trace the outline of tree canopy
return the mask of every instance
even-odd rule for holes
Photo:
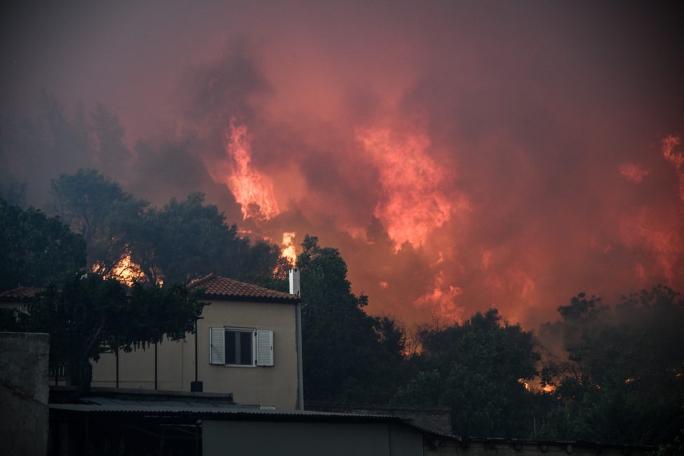
[[[353,295],[347,275],[347,267],[337,249],[320,247],[315,236],[306,236],[302,245],[304,249],[296,261],[301,273],[304,386],[307,401],[321,401],[352,404],[385,404],[400,381],[404,343],[403,333],[392,319],[369,316],[363,309],[367,302],[367,297]]]
[[[649,444],[671,441],[684,426],[684,340],[684,300],[679,294],[667,287],[659,285],[650,289],[626,295],[615,306],[608,306],[596,297],[588,297],[582,293],[573,298],[570,305],[558,308],[563,320],[554,328],[561,334],[568,359],[547,363],[544,374],[546,381],[557,386],[553,396],[556,401],[549,413],[545,431],[547,435],[596,441]]]
[[[532,332],[524,331],[519,325],[510,325],[503,321],[497,310],[491,309],[483,314],[478,312],[465,322],[442,328],[426,328],[418,334],[423,351],[414,360],[416,375],[400,388],[395,398],[396,403],[417,406],[444,406],[452,409],[452,424],[455,431],[461,435],[510,437],[524,435],[532,427],[531,404],[523,380],[531,380],[535,375],[539,356],[536,352]]]
[[[46,216],[43,212],[32,208],[24,209],[10,204],[0,198],[0,250],[1,254],[0,269],[0,290],[23,286],[44,286],[84,267],[86,263],[86,246],[81,236],[72,232],[60,219]]]
[[[224,214],[214,205],[206,203],[202,194],[191,194],[181,201],[173,199],[161,208],[154,207],[124,191],[119,184],[110,180],[97,171],[83,169],[72,175],[62,175],[53,182],[53,205],[56,211],[75,231],[84,237],[87,248],[89,266],[97,265],[97,270],[105,276],[112,271],[123,257],[129,255],[134,262],[139,265],[148,281],[159,284],[161,280],[173,283],[186,283],[189,278],[212,272],[268,286],[283,287],[282,273],[279,281],[274,279],[273,270],[285,268],[278,246],[264,241],[253,242],[238,235],[236,226],[227,222]]]
[[[194,293],[181,286],[159,286],[134,284],[131,290],[115,279],[104,279],[98,274],[73,274],[63,281],[51,285],[30,304],[27,313],[20,314],[18,325],[21,329],[49,333],[51,338],[50,363],[52,367],[65,366],[70,383],[84,389],[88,388],[90,381],[90,360],[96,360],[104,350],[130,350],[134,347],[160,342],[165,336],[176,341],[194,330],[194,322],[201,312],[203,305]]]
[[[88,265],[101,264],[104,271],[109,271],[118,262],[127,246],[128,239],[142,219],[147,203],[123,191],[119,184],[108,179],[96,170],[82,169],[72,175],[64,174],[55,179],[52,184],[53,205],[56,212],[71,228],[75,232],[83,236],[87,247]]]

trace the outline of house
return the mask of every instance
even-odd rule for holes
[[[182,341],[164,340],[162,343],[127,353],[103,353],[98,361],[93,363],[92,386],[169,391],[201,391],[209,393],[232,394],[236,403],[281,409],[303,409],[303,391],[301,345],[301,327],[298,271],[294,270],[290,274],[291,293],[276,291],[212,274],[190,282],[187,287],[200,290],[206,304],[196,325],[196,334],[190,334]]]

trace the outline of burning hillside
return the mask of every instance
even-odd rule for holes
[[[354,292],[369,294],[369,312],[393,315],[406,322],[451,321],[495,305],[507,319],[533,324],[555,316],[556,308],[580,290],[609,295],[660,282],[684,289],[684,123],[680,28],[672,16],[657,8],[637,11],[612,5],[497,5],[433,2],[418,9],[409,4],[321,3],[306,6],[217,3],[189,12],[182,1],[142,9],[116,3],[37,15],[29,11],[3,28],[11,39],[3,40],[2,131],[2,175],[4,182],[27,182],[27,200],[40,207],[48,199],[50,178],[83,167],[97,167],[134,194],[158,204],[201,191],[252,239],[271,239],[291,264],[306,233],[317,235],[323,245],[338,247],[347,262]],[[36,102],[39,93],[55,94]]]

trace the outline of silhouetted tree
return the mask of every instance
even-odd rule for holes
[[[402,330],[390,319],[369,316],[363,309],[367,303],[367,297],[353,295],[347,276],[347,266],[336,249],[319,247],[317,237],[306,236],[302,244],[303,250],[297,261],[302,280],[304,388],[307,401],[352,404],[385,404],[401,381],[404,340]]]
[[[285,287],[284,276],[274,277],[274,270],[282,271],[286,266],[277,245],[264,241],[253,242],[238,235],[236,226],[227,223],[225,216],[216,206],[205,202],[203,194],[192,194],[182,201],[172,200],[161,208],[156,208],[126,192],[116,183],[94,170],[80,170],[72,175],[62,175],[53,182],[54,207],[56,211],[73,229],[84,237],[87,247],[89,265],[98,265],[97,271],[106,276],[125,254],[130,254],[133,261],[141,266],[146,278],[154,284],[160,279],[173,283],[185,283],[189,278],[213,272],[235,278],[277,288]]]
[[[455,432],[463,436],[516,437],[528,437],[533,431],[533,417],[531,413],[531,396],[525,389],[523,381],[532,379],[536,374],[536,367],[539,357],[535,349],[532,333],[525,331],[519,326],[503,322],[497,310],[491,309],[483,314],[479,312],[463,323],[444,328],[424,329],[419,335],[423,350],[414,361],[417,375],[400,389],[394,400],[398,404],[418,406],[446,406],[452,409],[452,424]]]
[[[131,244],[135,260],[140,262],[149,274],[162,273],[165,280],[178,283],[183,283],[193,276],[202,275],[212,272],[235,278],[269,286],[273,280],[273,272],[279,262],[280,252],[278,246],[262,241],[253,243],[237,234],[237,227],[226,222],[225,215],[214,205],[206,204],[202,194],[191,194],[183,201],[172,200],[162,209],[149,209],[131,240]]]
[[[82,169],[72,175],[61,175],[52,182],[53,205],[56,212],[73,230],[83,236],[87,247],[88,265],[99,263],[103,272],[108,272],[120,258],[128,246],[130,235],[142,221],[143,214],[148,204],[123,191],[117,183],[108,179],[96,170]]]
[[[23,286],[44,286],[84,267],[86,258],[86,249],[82,237],[70,231],[68,227],[57,218],[48,217],[42,212],[32,208],[22,209],[0,199],[0,290]]]
[[[684,325],[684,301],[679,294],[665,286],[657,286],[650,289],[624,296],[615,307],[606,306],[597,298],[580,294],[571,301],[570,305],[558,308],[563,318],[560,325],[568,358],[566,362],[548,364],[545,369],[547,380],[557,385],[554,407],[550,411],[545,432],[552,437],[628,443],[654,444],[672,441],[684,424],[684,334],[681,330]]]
[[[91,376],[90,360],[96,360],[104,350],[115,349],[129,350],[133,347],[158,342],[165,336],[175,340],[182,339],[187,332],[192,332],[196,318],[200,315],[203,304],[197,300],[196,294],[181,286],[168,286],[162,287],[134,284],[131,290],[114,279],[105,279],[95,274],[76,274],[59,283],[50,286],[29,305],[28,313],[23,315],[21,324],[25,330],[50,333],[50,362],[52,367],[65,366],[69,382],[83,390],[89,387]]]

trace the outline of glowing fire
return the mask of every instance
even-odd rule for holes
[[[144,281],[147,279],[140,265],[133,261],[130,252],[125,252],[109,271],[106,271],[106,267],[103,263],[98,261],[91,266],[91,271],[100,274],[105,278],[113,278],[122,283],[128,286],[132,286],[135,282]],[[160,279],[159,284],[163,283]]]
[[[673,227],[661,218],[654,217],[652,212],[645,207],[624,218],[620,225],[620,233],[623,243],[628,247],[635,249],[644,249],[654,256],[663,274],[669,283],[673,283],[675,276],[675,271],[678,260],[684,251],[684,240],[678,230]],[[643,269],[644,276],[647,271],[642,265],[637,265],[637,274],[641,273],[639,266]]]
[[[241,208],[243,219],[252,218],[268,220],[280,213],[271,180],[253,168],[251,164],[251,153],[249,136],[247,127],[242,124],[238,124],[232,119],[229,128],[227,154],[233,161],[233,170],[227,181],[228,186]]]
[[[419,134],[411,135],[402,141],[394,139],[388,129],[368,129],[358,133],[357,137],[376,165],[379,175],[383,198],[375,205],[374,214],[386,227],[389,236],[394,242],[397,252],[405,242],[415,247],[423,245],[431,231],[444,225],[450,218],[454,209],[452,201],[439,189],[445,177],[442,170],[427,153],[430,142],[426,136]]]
[[[662,153],[664,158],[673,165],[677,174],[679,183],[679,195],[681,200],[684,201],[684,152],[675,150],[680,148],[681,144],[681,140],[679,136],[669,135],[662,140]]]
[[[633,163],[624,163],[619,166],[618,171],[624,178],[630,182],[637,184],[642,182],[645,177],[649,174],[648,170],[637,164]]]
[[[524,387],[526,391],[530,392],[548,394],[555,392],[556,386],[549,384],[542,384],[539,378],[529,380],[522,378],[518,379],[518,381]]]
[[[542,387],[542,391],[548,394],[549,393],[553,393],[556,389],[556,387],[552,385],[548,384],[547,384]]]
[[[295,242],[296,232],[283,232],[282,237],[282,246],[281,257],[286,258],[289,264],[294,266],[296,263],[297,255],[296,253]]]
[[[130,253],[126,253],[114,266],[107,276],[117,279],[120,282],[130,286],[137,281],[145,280],[145,276],[139,264],[133,262]]]
[[[462,317],[463,309],[457,302],[457,298],[464,292],[461,288],[452,284],[446,284],[443,271],[440,271],[435,278],[433,288],[415,300],[415,305],[419,307],[426,307],[432,310],[432,313],[450,322],[458,321]]]

